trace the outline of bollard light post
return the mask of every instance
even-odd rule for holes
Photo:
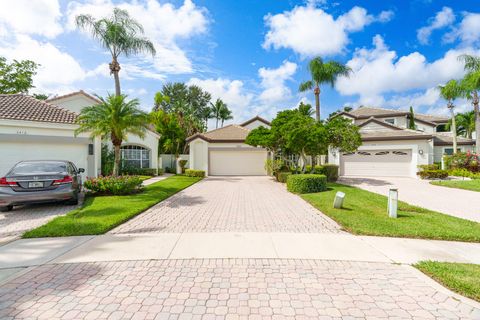
[[[390,218],[397,218],[398,200],[398,189],[394,188],[392,188],[389,190],[388,201],[388,214]]]
[[[345,193],[343,192],[338,191],[335,196],[333,206],[338,209],[342,208],[345,196]]]

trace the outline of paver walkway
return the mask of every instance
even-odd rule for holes
[[[480,222],[480,193],[472,191],[431,185],[427,180],[408,178],[382,177],[371,178],[357,177],[342,177],[339,182],[358,187],[366,190],[384,195],[388,195],[388,190],[392,187],[398,188],[399,192],[399,199],[407,203],[461,218],[470,220]]]
[[[307,260],[251,259],[239,260],[217,259],[195,260],[141,261],[132,262],[44,265],[14,280],[0,288],[0,319],[186,319],[406,319],[478,319],[480,315],[478,304],[459,301],[448,292],[432,284],[430,280],[409,266],[388,264]]]
[[[237,231],[260,232],[340,232],[340,228],[337,224],[314,208],[299,197],[286,191],[284,184],[276,183],[269,177],[210,177],[182,191],[153,207],[144,213],[113,230],[112,233],[147,233],[170,232],[228,232]]]

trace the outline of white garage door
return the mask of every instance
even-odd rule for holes
[[[47,143],[25,142],[17,142],[13,143],[9,142],[0,142],[1,157],[0,162],[0,177],[5,175],[17,162],[25,160],[68,160],[74,163],[79,168],[87,169],[88,145],[82,144],[61,144]]]
[[[412,155],[411,150],[364,150],[353,153],[343,153],[341,156],[341,174],[347,176],[388,176],[407,177],[412,175]]]
[[[226,151],[211,150],[209,153],[209,167],[210,175],[266,175],[265,167],[265,161],[267,158],[267,152],[262,150]]]

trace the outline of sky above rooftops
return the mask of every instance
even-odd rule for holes
[[[339,79],[336,89],[324,87],[322,91],[322,117],[346,105],[355,107],[362,105],[407,109],[411,105],[421,113],[446,114],[447,110],[435,87],[453,78],[460,78],[463,74],[463,67],[457,60],[458,54],[467,53],[480,55],[480,14],[473,1],[408,0],[360,1],[281,1],[253,0],[231,1],[202,0],[170,1],[142,0],[130,1],[96,0],[74,1],[39,0],[1,1],[4,10],[0,10],[0,54],[10,59],[31,59],[42,65],[35,79],[36,92],[63,94],[81,89],[101,95],[114,92],[113,81],[108,70],[109,55],[94,39],[74,27],[74,16],[86,12],[98,17],[108,15],[115,5],[125,9],[144,26],[147,35],[155,44],[158,53],[155,58],[143,56],[120,60],[122,88],[129,96],[141,98],[143,109],[151,109],[153,95],[166,82],[180,81],[198,85],[225,101],[234,112],[234,122],[239,123],[256,115],[271,119],[278,110],[295,107],[300,101],[313,103],[313,93],[298,93],[299,82],[310,79],[306,66],[309,59],[317,55],[348,64],[354,71],[351,77]],[[464,101],[459,101],[457,110],[462,111],[471,107]]]

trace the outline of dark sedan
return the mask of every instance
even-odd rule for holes
[[[76,168],[72,162],[68,161],[23,161],[18,163],[7,173],[5,177],[0,178],[0,211],[8,211],[12,210],[14,205],[19,205],[31,203],[36,203],[56,201],[63,201],[73,205],[78,204],[79,196],[82,184],[80,173],[84,172],[83,168]]]

